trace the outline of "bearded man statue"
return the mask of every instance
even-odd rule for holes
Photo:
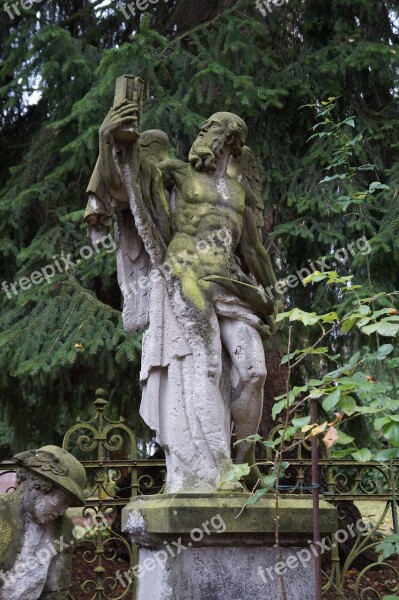
[[[100,129],[100,156],[88,190],[88,205],[85,216],[94,244],[109,231],[112,215],[116,213],[116,231],[118,278],[124,299],[123,319],[128,332],[148,327],[144,335],[140,380],[142,388],[141,416],[156,433],[156,439],[165,451],[167,467],[166,493],[214,493],[221,489],[243,489],[238,483],[226,483],[226,476],[232,466],[231,449],[232,429],[239,440],[257,432],[261,418],[266,371],[263,339],[269,336],[281,299],[263,291],[277,283],[271,263],[260,237],[259,189],[246,178],[244,166],[254,162],[253,154],[245,144],[248,129],[241,118],[229,112],[217,112],[204,123],[189,153],[189,163],[168,156],[169,141],[165,133],[157,130],[139,133],[140,107],[135,99],[119,102],[110,110]],[[261,475],[255,465],[254,446],[244,441],[238,446],[237,461],[251,464],[249,483],[254,485]]]

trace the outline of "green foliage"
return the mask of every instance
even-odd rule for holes
[[[376,551],[380,553],[379,560],[380,562],[391,556],[399,553],[399,534],[392,534],[385,537],[384,542],[382,542],[376,547]],[[395,598],[395,596],[386,596],[383,598],[388,599]]]

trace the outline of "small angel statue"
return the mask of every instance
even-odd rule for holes
[[[238,439],[256,434],[261,419],[266,371],[263,339],[268,336],[281,300],[278,293],[266,295],[264,289],[274,287],[276,280],[270,260],[261,240],[262,217],[259,179],[254,155],[245,143],[248,128],[241,118],[229,112],[217,112],[204,123],[191,149],[188,163],[171,157],[168,136],[158,129],[140,133],[143,82],[138,77],[124,76],[117,81],[115,103],[101,126],[99,159],[88,188],[88,204],[85,216],[92,240],[96,242],[107,233],[115,213],[118,279],[124,299],[123,317],[126,331],[148,327],[144,335],[141,370],[142,401],[140,413],[148,425],[156,431],[157,441],[165,451],[167,466],[166,493],[214,493],[221,489],[243,489],[238,483],[226,484],[225,478],[231,467],[231,436],[233,429]],[[238,446],[236,461],[252,465],[247,483],[256,484],[259,474],[255,465],[254,445],[243,441]]]

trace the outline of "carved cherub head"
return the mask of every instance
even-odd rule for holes
[[[54,484],[42,477],[26,469],[22,468],[18,470],[17,476],[20,483],[21,499],[22,510],[27,513],[31,519],[41,524],[45,524],[65,514],[67,510],[73,503],[73,498],[66,492]]]
[[[202,127],[190,151],[189,160],[193,167],[199,171],[216,171],[216,162],[227,146],[232,156],[236,157],[240,155],[245,144],[247,129],[245,122],[235,114],[227,112],[218,112],[211,116]]]
[[[43,524],[47,523],[63,515],[70,506],[84,506],[84,490],[86,479],[84,467],[68,452],[55,446],[47,446],[37,450],[31,450],[18,454],[14,458],[18,465],[17,478],[20,485],[21,504],[24,511],[34,520]]]

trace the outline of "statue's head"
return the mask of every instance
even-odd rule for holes
[[[219,112],[212,115],[206,122],[201,129],[190,151],[189,160],[196,170],[201,171],[216,171],[216,162],[226,148],[230,149],[230,154],[235,157],[240,155],[245,144],[247,129],[245,122],[235,114],[227,112]]]
[[[20,487],[22,509],[34,520],[43,524],[47,523],[61,516],[72,506],[81,506],[85,504],[84,491],[86,483],[86,474],[84,468],[75,457],[68,452],[55,446],[46,446],[37,450],[31,450],[17,454],[14,458],[18,466],[17,477]]]

